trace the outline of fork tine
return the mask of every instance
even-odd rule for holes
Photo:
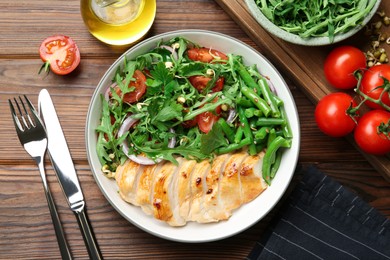
[[[17,99],[15,98],[14,97],[14,101],[16,105],[17,109],[17,110],[19,113],[19,115],[22,120],[23,125],[24,127],[22,129],[23,131],[27,129],[30,129],[30,125],[28,124],[21,108]],[[22,102],[23,108],[24,106],[23,102],[20,97],[19,97],[21,104]],[[24,111],[26,115],[27,117],[28,115],[26,109],[24,109]]]
[[[27,110],[25,105],[21,97],[19,95],[19,99],[22,105],[24,113],[25,113],[25,116],[28,120],[27,125],[28,123],[29,127],[34,127],[36,126],[33,120],[31,119],[30,114]],[[31,108],[32,104],[31,103],[25,95],[24,96],[24,97],[29,106],[32,113],[34,114]]]
[[[31,123],[34,127],[41,123],[41,121],[38,115],[37,111],[30,100],[28,99],[26,95],[23,95],[31,112],[32,117],[33,115],[34,120],[31,119],[30,114],[27,114],[30,116],[28,117]]]
[[[18,116],[17,116],[13,103],[12,105],[12,101],[9,99],[8,99],[10,107],[11,112],[15,126],[17,131],[24,131],[24,129],[20,121]]]

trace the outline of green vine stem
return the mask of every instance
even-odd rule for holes
[[[355,72],[355,77],[356,77],[358,81],[357,86],[354,90],[357,94],[363,98],[357,106],[348,108],[347,113],[351,115],[352,116],[356,116],[358,111],[363,104],[367,101],[370,101],[383,107],[385,110],[390,111],[390,106],[387,105],[382,102],[382,98],[385,94],[389,95],[390,93],[390,81],[382,76],[384,83],[384,84],[375,88],[372,91],[379,89],[383,89],[378,99],[375,99],[369,96],[368,96],[360,90],[361,83],[363,76],[363,74],[361,70],[359,70]]]

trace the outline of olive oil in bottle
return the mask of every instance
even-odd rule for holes
[[[92,35],[101,41],[111,45],[128,45],[137,41],[147,33],[152,25],[155,17],[156,9],[156,0],[82,0],[80,5],[82,17],[86,26]]]

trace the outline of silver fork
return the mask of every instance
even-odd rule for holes
[[[48,141],[45,129],[34,107],[28,98],[24,94],[25,104],[19,95],[19,101],[14,97],[15,108],[11,100],[8,100],[16,130],[19,140],[25,149],[37,163],[43,183],[45,194],[49,208],[56,235],[62,258],[63,259],[72,259],[68,244],[66,240],[60,219],[52,196],[47,181],[44,166],[44,159],[47,148],[47,143]]]

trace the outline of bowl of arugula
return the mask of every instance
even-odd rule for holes
[[[95,180],[104,195],[114,208],[126,219],[137,227],[158,237],[175,241],[194,243],[213,241],[229,237],[250,227],[267,215],[283,196],[293,176],[298,159],[300,143],[300,130],[298,112],[292,95],[282,76],[266,58],[252,47],[232,37],[215,32],[200,30],[179,30],[154,36],[139,43],[131,48],[115,61],[102,77],[92,97],[87,116],[85,133],[88,159]],[[214,135],[208,136],[202,133],[199,121],[188,129],[183,123],[192,120],[195,114],[201,115],[207,109],[216,109],[220,106],[229,104],[232,109],[238,98],[237,93],[243,91],[241,77],[237,69],[243,66],[250,72],[247,76],[255,78],[259,76],[269,83],[272,90],[274,100],[278,102],[284,119],[279,121],[282,127],[276,132],[273,140],[281,140],[276,134],[283,135],[288,139],[288,147],[281,149],[277,170],[269,186],[260,195],[235,210],[229,219],[210,223],[189,222],[185,226],[173,227],[143,212],[140,207],[132,205],[121,198],[112,168],[128,156],[134,159],[133,148],[140,149],[156,163],[162,160],[174,160],[176,156],[207,157],[215,150],[208,151],[217,143],[214,139],[223,144],[222,149],[228,147],[228,138]],[[192,79],[200,74],[207,74],[209,70],[204,68],[212,68],[215,79],[224,75],[224,85],[222,89],[213,89],[210,94],[203,94]],[[199,61],[193,61],[190,57],[195,43],[199,51],[207,50],[204,55],[212,57],[212,62],[205,64]],[[141,78],[137,69],[147,77],[143,81],[146,86],[146,92],[141,91],[138,83]],[[146,139],[140,132],[133,131],[142,128],[148,126]],[[148,164],[151,159],[139,158],[141,164]],[[218,132],[219,127],[213,126],[208,134]],[[126,135],[120,134],[123,125],[127,125]],[[206,142],[200,142],[200,147],[191,144],[198,143],[199,139],[207,138]],[[236,120],[241,115],[234,115],[227,111],[233,117],[228,120]],[[115,91],[115,84],[119,85],[122,93]],[[188,130],[192,134],[186,134],[185,138],[179,137]],[[145,93],[142,98],[136,98],[137,93]],[[245,116],[251,117],[255,115],[255,110]],[[129,144],[124,153],[124,141]],[[144,124],[142,120],[154,116]],[[150,140],[162,137],[158,142]],[[287,120],[289,124],[289,129],[285,128]],[[159,104],[165,105],[161,108],[155,106]],[[217,80],[211,81],[217,86]],[[135,104],[130,98],[135,97]],[[242,128],[237,123],[236,128]],[[242,138],[243,143],[248,138]],[[246,144],[256,144],[251,141]],[[124,101],[127,93],[128,100]],[[199,97],[201,101],[195,101]]]
[[[283,1],[279,0],[273,1],[245,0],[247,6],[250,11],[259,24],[270,33],[288,42],[300,45],[315,46],[327,45],[342,41],[350,37],[359,31],[369,22],[376,12],[380,4],[381,0],[362,0],[340,1],[319,1],[315,0],[289,1]]]

